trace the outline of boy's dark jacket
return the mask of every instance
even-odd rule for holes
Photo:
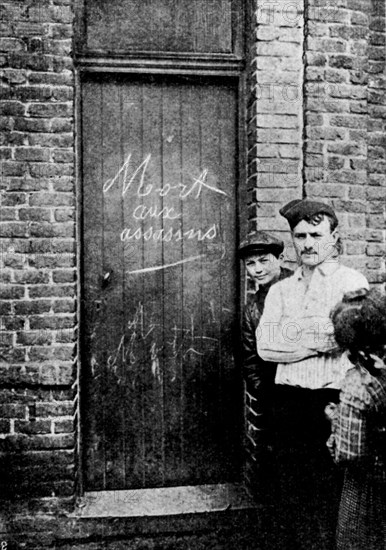
[[[261,397],[261,406],[269,397],[269,387],[273,385],[276,370],[276,366],[272,363],[265,362],[258,356],[256,346],[256,330],[263,312],[265,300],[271,284],[263,286],[260,286],[258,291],[249,299],[245,308],[243,319],[242,328],[243,364],[243,371],[249,387],[253,392],[260,394],[260,390],[264,392],[258,397]],[[280,276],[273,284],[294,274],[292,271],[286,268],[281,268]]]

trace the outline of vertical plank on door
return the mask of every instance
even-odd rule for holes
[[[172,483],[183,474],[181,469],[180,444],[180,430],[182,413],[179,401],[179,397],[181,390],[181,354],[179,350],[182,325],[183,307],[182,264],[178,264],[183,258],[183,239],[173,238],[162,243],[164,265],[172,266],[164,270],[163,307],[164,314],[163,323],[164,332],[163,353],[164,384],[163,388],[164,414],[164,484]],[[183,232],[183,222],[181,208],[181,174],[182,170],[181,157],[181,103],[182,91],[181,86],[170,83],[163,82],[162,87],[163,92],[162,111],[162,142],[163,146],[162,169],[164,195],[162,205],[165,210],[163,219],[165,235],[172,230],[174,234],[179,231]]]
[[[116,357],[120,352],[120,342],[122,337],[124,314],[122,306],[123,290],[123,247],[120,238],[123,217],[122,210],[122,190],[116,181],[103,195],[103,219],[104,219],[102,284],[104,299],[105,330],[100,334],[99,347],[100,353],[103,363],[103,389],[100,406],[104,409],[105,465],[106,489],[123,484],[125,479],[124,464],[122,403],[124,392],[124,382],[117,364],[113,364]],[[121,87],[119,83],[106,81],[102,87],[102,128],[103,138],[102,142],[103,152],[103,184],[114,178],[119,171],[122,163],[121,150]]]
[[[124,328],[124,352],[121,368],[125,375],[125,383],[126,397],[123,407],[125,426],[124,442],[125,452],[125,465],[126,477],[125,484],[134,488],[143,487],[143,476],[144,430],[139,427],[143,425],[142,404],[142,377],[140,369],[143,359],[143,334],[142,330],[143,320],[143,275],[138,274],[134,276],[131,272],[145,267],[145,260],[142,247],[138,245],[138,240],[123,241],[124,273],[124,286],[123,307],[125,319]],[[123,220],[122,231],[129,229],[133,231],[140,229],[143,233],[143,222],[137,221],[134,228],[133,212],[143,204],[143,198],[130,188],[137,185],[138,180],[134,181],[129,185],[130,179],[144,158],[143,135],[143,91],[141,82],[133,81],[130,86],[122,85],[121,149],[124,162],[128,164],[127,175],[122,188]]]
[[[99,406],[101,387],[101,361],[96,352],[95,344],[102,330],[103,306],[100,293],[101,280],[100,276],[103,268],[103,199],[99,189],[99,183],[103,177],[103,162],[100,152],[102,145],[102,88],[97,86],[92,82],[88,81],[83,83],[82,94],[82,101],[83,111],[82,128],[83,138],[87,146],[87,153],[83,158],[83,197],[82,206],[84,222],[83,227],[83,241],[88,244],[84,248],[82,256],[82,278],[83,288],[82,311],[84,322],[84,329],[82,333],[82,352],[91,351],[84,359],[82,378],[88,382],[83,387],[82,411],[85,428],[84,432],[85,464],[86,484],[101,490],[104,486],[105,442],[102,431],[104,410]],[[93,224],[87,223],[91,212],[93,216]]]

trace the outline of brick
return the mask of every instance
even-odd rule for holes
[[[61,361],[71,361],[73,358],[73,347],[62,344],[59,346],[52,346],[34,345],[29,352],[29,357],[31,361],[42,362],[51,362],[56,360]],[[55,384],[67,384],[71,383],[70,376],[64,377],[60,383],[59,380],[60,376],[56,375]],[[46,376],[42,376],[41,383],[52,383],[46,380]],[[42,337],[47,334],[47,338],[52,335],[48,331],[44,331],[44,335],[42,332]]]
[[[50,72],[41,72],[35,71],[29,74],[29,84],[43,84],[55,86],[74,86],[74,76],[72,71],[63,72],[59,74]]]
[[[10,422],[7,420],[1,419],[0,422],[0,433],[5,434],[9,433],[10,431]]]
[[[385,250],[384,243],[378,244],[380,243],[369,243],[366,248],[366,254],[369,256],[384,256],[385,252]]]
[[[5,269],[1,269],[0,272],[0,282],[3,283],[10,283],[12,279],[12,270],[10,270],[6,271]],[[3,311],[1,305],[1,309],[0,311]]]
[[[369,187],[366,191],[366,198],[371,201],[377,200],[384,201],[385,201],[386,195],[386,191],[384,187]]]
[[[73,127],[72,122],[70,119],[66,118],[52,118],[51,123],[51,128],[52,132],[69,132],[73,131]]]
[[[5,257],[4,260],[4,266],[12,268],[15,270],[15,276],[16,278],[18,268],[19,269],[23,269],[25,266],[26,261],[25,260],[25,255],[11,254],[8,253]]]
[[[64,420],[60,420],[55,422],[54,425],[54,429],[55,433],[69,433],[74,432],[74,421],[71,419],[68,419]]]
[[[383,242],[385,238],[383,231],[378,230],[371,228],[373,229],[367,229],[365,235],[366,240],[369,241],[379,242]]]
[[[41,374],[40,383],[48,385],[68,385],[72,383],[74,374],[72,365],[63,365],[58,367],[49,365],[43,365],[41,370]],[[65,348],[64,345],[59,349],[65,350],[72,351],[72,346]]]
[[[76,304],[74,300],[70,300],[63,299],[59,300],[55,300],[53,304],[53,312],[56,313],[74,313],[76,310]],[[75,272],[71,272],[74,274],[75,276]],[[75,278],[74,275],[73,278]]]
[[[350,185],[349,190],[348,197],[349,199],[358,200],[366,200],[366,189],[362,186]]]
[[[34,161],[49,162],[51,154],[49,149],[33,147],[20,147],[15,150],[15,159],[18,161]]]
[[[70,237],[74,236],[74,225],[66,223],[57,223],[53,224],[46,222],[38,223],[33,221],[30,225],[30,237]]]
[[[364,201],[357,201],[333,200],[333,207],[338,211],[346,212],[351,213],[367,213],[367,203]]]
[[[0,404],[0,417],[3,418],[14,418],[25,419],[26,409],[24,405],[14,404]]]
[[[72,164],[62,164],[60,165],[52,163],[31,163],[29,166],[31,176],[41,178],[48,178],[66,176],[71,176],[74,172],[74,168]]]
[[[27,163],[13,162],[8,162],[6,161],[1,163],[2,176],[4,177],[13,176],[21,176],[25,175],[26,171],[27,171],[28,167]]]
[[[14,450],[32,450],[55,449],[69,449],[73,447],[75,442],[73,434],[52,434],[48,435],[42,434],[38,434],[33,437],[31,437],[25,434],[16,434],[10,436],[8,439],[8,446]]]
[[[51,213],[49,209],[39,208],[27,208],[19,210],[19,218],[23,221],[27,220],[32,221],[50,221],[51,217]]]
[[[314,19],[323,23],[349,23],[350,19],[350,12],[336,7],[337,6],[330,4],[325,5],[327,6],[311,6],[309,10],[309,15],[310,19]]]
[[[367,72],[371,74],[379,74],[384,72],[384,62],[382,61],[377,61],[369,60],[367,64]]]
[[[51,420],[40,420],[30,421],[24,420],[22,421],[15,421],[15,432],[19,433],[30,434],[30,435],[35,434],[45,434],[50,433],[51,429]]]
[[[309,51],[321,51],[330,53],[341,53],[346,51],[347,47],[347,42],[343,40],[338,39],[326,38],[321,38],[323,39],[318,38],[308,37],[306,46]]]
[[[49,119],[43,119],[45,118],[38,119],[24,118],[18,117],[14,119],[14,129],[19,131],[30,132],[48,132],[50,129],[51,123]]]
[[[11,363],[21,363],[26,361],[26,350],[23,348],[0,348],[0,362]]]
[[[306,52],[306,62],[311,66],[323,67],[327,64],[327,59],[325,55],[321,53],[316,53]]]
[[[299,131],[295,130],[282,129],[280,130],[267,130],[257,129],[257,141],[265,143],[299,143],[301,138]]]
[[[20,301],[15,303],[15,313],[21,315],[39,314],[48,313],[51,309],[51,300],[32,300],[30,301]]]
[[[27,79],[26,72],[27,71],[22,70],[8,69],[4,69],[2,73],[2,78],[6,81],[12,84],[21,84],[25,83]]]
[[[366,249],[366,243],[365,243],[361,241],[354,241],[352,242],[346,242],[345,245],[345,254],[349,255],[353,255],[364,254]]]
[[[383,269],[383,261],[381,258],[377,257],[371,257],[373,258],[369,258],[366,262],[366,267],[373,270],[376,269],[381,270],[379,269]]]
[[[22,330],[24,327],[24,319],[20,317],[18,317],[11,315],[9,316],[3,315],[2,320],[4,328],[7,331],[11,331]],[[1,338],[1,332],[0,334],[0,340]]]
[[[30,200],[30,205],[33,206],[74,206],[74,198],[72,194],[58,193],[36,193],[31,195]]]
[[[46,118],[55,117],[70,117],[72,114],[72,104],[68,103],[61,103],[41,103],[31,104],[28,108],[28,114],[31,116]]]
[[[367,274],[367,278],[370,284],[371,283],[377,283],[381,284],[385,282],[386,280],[386,276],[385,272],[378,273],[370,272]],[[379,289],[382,291],[382,288]]]
[[[321,100],[318,99],[316,100],[312,98],[307,98],[306,103],[306,109],[311,111],[331,113],[338,112],[349,112],[349,103],[345,101],[334,101],[325,99]]]
[[[359,12],[353,12],[351,15],[351,24],[353,25],[357,25],[368,26],[369,22],[368,16],[366,14]]]
[[[0,236],[5,237],[24,237],[28,236],[28,224],[24,222],[6,222],[1,224],[0,229]]]
[[[327,152],[342,155],[346,157],[353,156],[360,156],[365,154],[365,148],[363,144],[357,143],[328,143],[327,146]]]
[[[35,330],[29,330],[27,331],[21,331],[17,333],[17,337],[16,341],[17,345],[28,346],[37,346],[48,345],[53,342],[53,335],[47,331],[39,330],[33,331]],[[33,359],[33,354],[30,354],[30,358]]]
[[[35,270],[24,270],[21,272],[15,272],[14,276],[16,283],[35,284],[45,284],[49,283],[49,273]]]
[[[258,42],[256,46],[256,56],[283,57],[292,57],[300,54],[300,48],[297,46],[292,44],[276,42],[272,43]]]
[[[348,80],[349,72],[346,70],[339,69],[326,68],[324,72],[323,71],[325,83],[326,82],[330,84],[339,84],[346,83]]]
[[[66,148],[72,146],[74,142],[74,138],[72,134],[55,134],[51,133],[49,134],[37,133],[28,136],[28,141],[30,146],[53,147],[51,148],[62,147]]]
[[[3,328],[0,334],[0,346],[3,347],[13,346],[14,344],[14,334],[11,332],[8,333],[3,330]]]
[[[382,174],[384,174],[386,171],[386,162],[382,161],[379,161],[369,160],[368,165],[369,172],[378,172]]]
[[[30,317],[29,321],[30,323],[30,328],[33,330],[56,330],[69,328],[73,328],[75,321],[74,316],[44,316],[42,317]]]
[[[7,285],[3,285],[0,289],[0,299],[5,300],[15,300],[23,298],[25,294],[25,290],[24,286]]]
[[[368,224],[368,226],[370,226],[375,229],[379,229],[384,230],[385,224],[384,218],[383,215],[376,215],[372,214],[371,217],[370,221]]]
[[[12,126],[12,120],[8,117],[4,117],[0,116],[0,130],[2,131],[7,130],[11,130]]]
[[[367,122],[365,117],[360,115],[352,116],[354,115],[349,116],[347,115],[345,116],[342,115],[338,116],[332,116],[329,123],[333,126],[342,126],[348,128],[366,128],[366,124]]]
[[[55,221],[60,222],[66,222],[70,221],[75,220],[75,211],[70,209],[58,209],[54,211],[54,215]]]
[[[386,151],[384,147],[373,147],[368,149],[368,158],[375,159],[379,159],[383,160],[386,159]]]
[[[20,40],[13,38],[0,38],[0,51],[3,52],[13,52],[24,51],[25,49],[25,44]]]
[[[384,46],[386,41],[385,35],[382,33],[374,32],[370,34],[369,39],[369,43],[373,45],[375,45]]]
[[[323,185],[317,184],[307,183],[306,186],[307,196],[327,198],[339,198],[343,199],[347,198],[347,186],[344,185],[328,184],[323,183]]]
[[[42,86],[19,86],[14,89],[12,94],[12,98],[20,101],[24,103],[27,102],[36,101],[43,102],[49,100],[52,96],[52,92],[51,88]]]
[[[52,71],[54,68],[54,60],[52,56],[48,55],[43,55],[40,53],[30,53],[18,52],[16,53],[9,54],[9,64],[15,68],[29,69],[33,70],[42,71]]]
[[[26,195],[24,193],[20,193],[9,192],[2,194],[1,201],[1,205],[2,207],[11,206],[17,206],[25,204],[27,199]]]
[[[12,156],[12,150],[9,148],[4,147],[0,147],[0,159],[5,160],[7,160],[11,158]]]

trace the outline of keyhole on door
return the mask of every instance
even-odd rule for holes
[[[111,281],[111,277],[113,272],[111,271],[109,271],[104,274],[102,282],[102,289],[104,289],[109,285]]]

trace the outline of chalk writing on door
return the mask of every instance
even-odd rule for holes
[[[208,170],[204,168],[198,176],[190,176],[190,183],[164,183],[161,187],[145,181],[145,175],[152,157],[149,153],[137,167],[131,166],[132,155],[130,152],[113,178],[107,180],[103,185],[103,192],[107,195],[113,187],[119,186],[123,198],[130,188],[132,195],[143,200],[143,204],[136,205],[131,212],[132,224],[123,228],[120,234],[120,241],[127,243],[138,240],[161,242],[176,242],[184,240],[194,240],[198,242],[214,241],[218,235],[219,229],[217,223],[211,223],[206,227],[191,227],[182,229],[180,224],[170,226],[171,222],[180,222],[183,213],[177,211],[175,207],[167,204],[168,198],[178,199],[184,203],[190,200],[197,201],[203,193],[217,194],[225,198],[229,198],[227,193],[208,182]],[[163,227],[159,228],[152,225],[143,230],[142,221],[162,220]],[[164,199],[159,206],[146,204],[146,196],[150,199],[156,197]],[[178,265],[187,261],[193,261],[197,257],[191,257],[166,266]],[[129,273],[134,273],[142,270],[133,270]]]

